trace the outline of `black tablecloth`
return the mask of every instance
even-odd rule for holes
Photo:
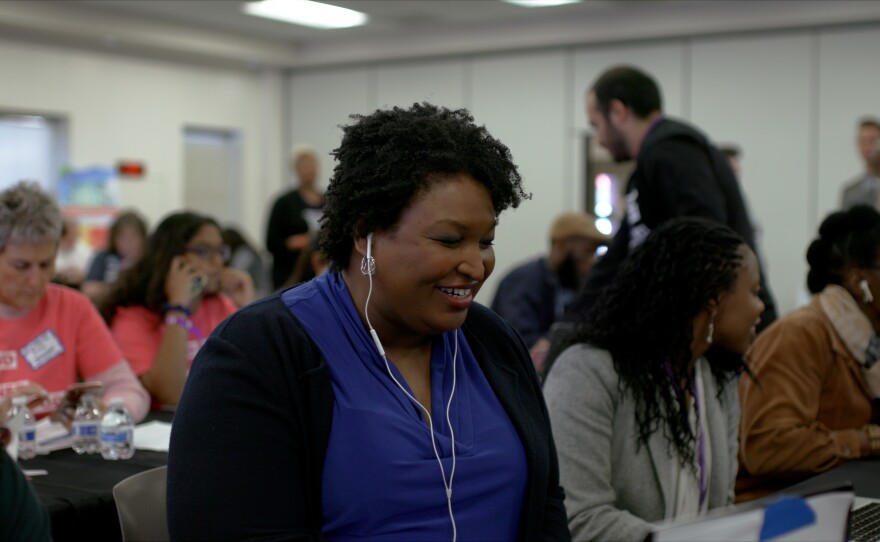
[[[112,490],[113,486],[127,477],[149,469],[167,464],[168,453],[142,450],[137,450],[131,459],[112,461],[103,459],[100,454],[90,455],[78,455],[71,449],[63,449],[29,460],[23,460],[19,462],[22,469],[44,469],[48,471],[48,475],[36,476],[31,480],[33,488],[51,516],[53,537],[55,541],[74,540],[121,540],[121,533]],[[146,420],[170,421],[171,413],[152,413]]]
[[[841,483],[848,482],[852,483],[856,496],[880,499],[880,458],[874,457],[848,462],[840,465],[831,470],[813,477],[788,488],[786,492],[801,492],[830,487]]]

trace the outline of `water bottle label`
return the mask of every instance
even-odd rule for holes
[[[31,430],[27,431],[24,431],[19,433],[19,439],[22,441],[34,441],[36,433],[35,430]]]
[[[101,441],[105,443],[126,443],[129,439],[129,434],[126,430],[121,432],[115,433],[101,432]]]
[[[98,426],[95,424],[75,424],[75,434],[80,437],[98,437]]]

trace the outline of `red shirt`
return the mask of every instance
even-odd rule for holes
[[[144,306],[135,306],[131,307],[119,307],[111,323],[111,330],[113,335],[135,374],[140,376],[151,368],[159,349],[165,328],[164,319]],[[191,317],[192,325],[201,332],[202,338],[192,331],[188,333],[187,349],[187,359],[190,364],[209,334],[228,316],[238,309],[232,300],[221,294],[203,298],[200,303],[198,309]]]
[[[73,289],[50,283],[38,304],[22,317],[14,319],[0,319],[0,397],[29,382],[39,383],[49,392],[51,400],[36,408],[34,413],[39,415],[52,412],[68,386],[81,380],[88,380],[120,363],[124,358],[104,322],[88,298]]]

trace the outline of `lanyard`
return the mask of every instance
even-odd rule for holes
[[[707,482],[705,476],[705,438],[700,421],[700,415],[699,396],[697,383],[695,378],[692,392],[696,417],[695,429],[697,441],[698,455],[699,485],[700,495],[699,502],[701,510],[706,498],[707,490]],[[672,384],[676,396],[683,405],[685,402],[684,393],[676,378],[669,362],[667,361],[664,366]]]

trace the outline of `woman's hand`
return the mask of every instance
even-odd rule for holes
[[[27,396],[32,398],[28,402],[28,407],[32,410],[49,399],[49,394],[41,385],[35,382],[29,382],[28,384],[18,387],[0,401],[0,420],[4,420],[11,407],[12,401],[12,397],[17,396]]]
[[[550,348],[550,341],[546,338],[542,336],[530,349],[530,355],[535,369],[539,375],[543,373],[546,362],[546,358]]]
[[[172,259],[165,285],[166,296],[169,304],[189,307],[199,294],[194,292],[193,283],[200,275],[203,281],[205,278],[194,266],[190,264],[184,256],[177,256]]]
[[[299,251],[305,249],[308,245],[311,239],[311,234],[307,232],[300,234],[295,234],[288,237],[285,242],[286,248],[290,251]]]
[[[253,301],[255,297],[255,288],[251,276],[246,272],[225,266],[220,273],[220,290],[234,301],[237,307],[242,307]]]

